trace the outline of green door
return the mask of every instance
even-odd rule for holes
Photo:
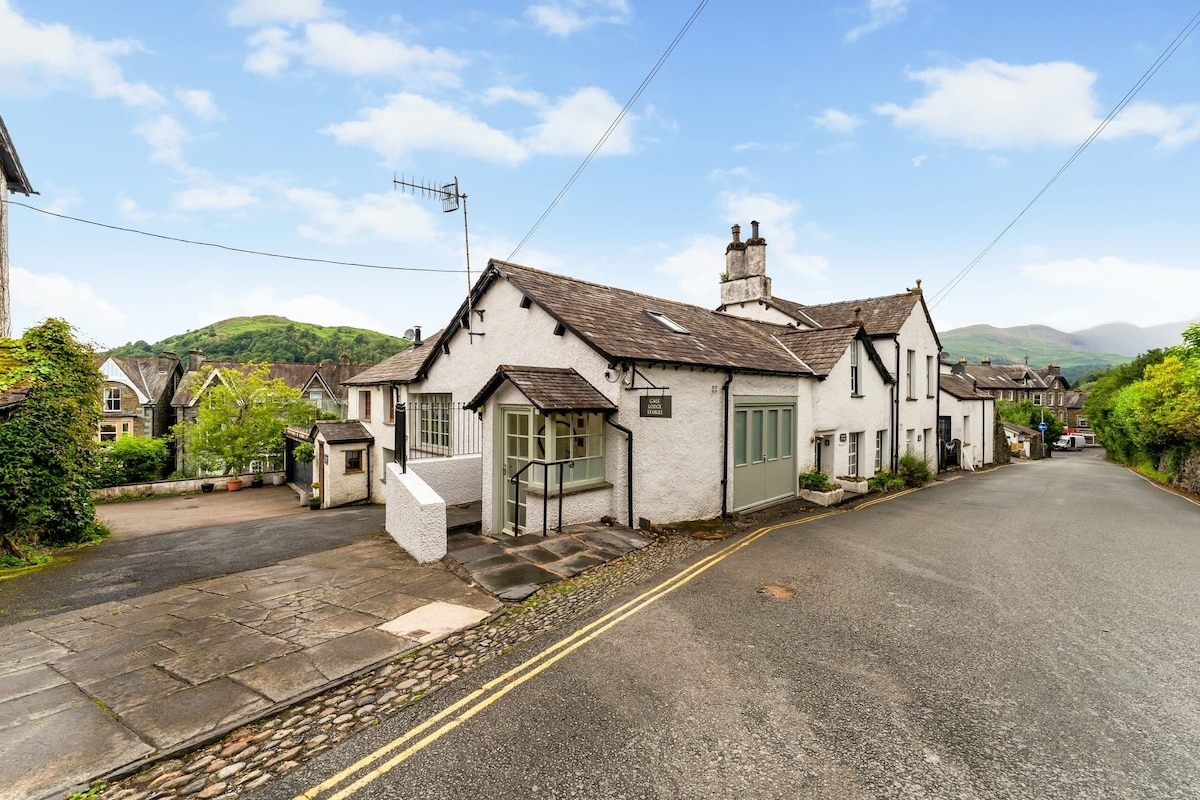
[[[794,430],[795,404],[761,403],[741,401],[735,404],[733,426],[734,430],[733,455],[734,510],[742,510],[795,496],[796,486],[794,454],[795,434]]]

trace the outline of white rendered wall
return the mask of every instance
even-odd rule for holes
[[[346,444],[331,444],[318,437],[318,442],[324,442],[324,451],[327,462],[324,469],[325,485],[321,486],[322,507],[329,508],[367,499],[367,462],[369,445],[365,442]],[[358,472],[346,472],[345,453],[354,450],[362,450],[362,470]],[[377,465],[371,464],[372,470],[377,469]]]
[[[398,465],[389,463],[388,469],[386,512],[386,530],[393,539],[420,563],[430,563],[441,559],[446,553],[446,504],[438,494],[415,473],[400,473]]]
[[[795,324],[795,320],[790,316],[779,310],[757,300],[745,301],[725,304],[724,313],[741,318],[783,325]]]
[[[840,476],[849,474],[849,433],[860,432],[858,475],[868,477],[874,474],[875,435],[878,430],[888,431],[885,440],[884,468],[890,466],[891,438],[890,422],[891,414],[892,388],[869,358],[862,343],[857,343],[860,348],[859,355],[860,397],[851,395],[850,356],[848,349],[835,365],[825,380],[817,383],[813,393],[813,426],[801,440],[811,470],[814,461],[815,431],[833,432],[833,476]],[[847,441],[841,441],[841,433],[847,433]]]
[[[480,501],[482,491],[481,454],[447,457],[434,457],[410,460],[407,464],[408,471],[416,473],[450,506]]]
[[[936,432],[938,411],[938,396],[937,381],[939,348],[934,333],[925,315],[922,305],[918,302],[907,320],[900,329],[900,359],[898,376],[899,404],[900,456],[905,448],[904,431],[909,428],[915,429],[917,436],[923,436],[924,430],[929,429]],[[910,349],[915,351],[914,378],[914,400],[907,399],[906,382],[906,352]],[[930,378],[927,373],[928,355],[933,357],[932,395],[928,390]],[[933,443],[928,443],[930,465],[936,469],[936,448]],[[919,455],[926,442],[914,440],[914,452]],[[895,364],[884,361],[892,370]]]

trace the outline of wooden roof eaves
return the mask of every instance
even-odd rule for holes
[[[896,376],[893,376],[884,363],[881,357],[871,341],[873,337],[866,333],[865,328],[860,325],[857,333],[855,339],[866,345],[868,357],[879,371],[884,380],[885,384],[890,385],[896,382]]]

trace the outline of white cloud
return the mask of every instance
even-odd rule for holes
[[[438,236],[440,230],[436,216],[409,196],[397,193],[381,194],[366,194],[357,198],[343,200],[330,193],[312,189],[296,188],[284,191],[284,197],[309,216],[309,222],[300,226],[298,231],[302,236],[329,244],[342,244],[361,240],[366,237],[375,237],[413,244],[428,244]]]
[[[323,6],[323,0],[238,0],[228,14],[229,23],[236,26],[254,26],[272,23],[295,25],[325,17],[328,12]]]
[[[175,97],[182,104],[194,115],[201,120],[210,122],[226,119],[222,111],[217,107],[211,92],[206,90],[180,88],[175,91]]]
[[[582,89],[539,113],[543,121],[533,129],[526,143],[532,152],[559,155],[585,155],[592,149],[622,109],[607,91],[594,87]],[[631,116],[626,117],[608,139],[599,154],[618,155],[633,153]]]
[[[126,314],[97,294],[88,283],[73,280],[60,274],[36,274],[18,266],[11,269],[11,299],[15,333],[48,317],[63,318],[86,334],[85,339],[93,339],[98,335],[110,336],[112,331],[122,329],[128,320]]]
[[[391,162],[399,162],[416,150],[440,150],[502,163],[514,165],[526,158],[525,148],[509,134],[491,127],[466,111],[410,93],[400,93],[390,97],[386,106],[361,110],[358,120],[329,125],[322,132],[334,135],[339,143],[365,146],[378,152]]]
[[[912,158],[912,165],[915,169],[921,167],[923,163],[927,160],[927,154],[922,154]]]
[[[525,14],[535,25],[556,36],[565,37],[599,24],[627,24],[632,14],[626,0],[551,0],[547,2],[531,5],[526,9]]]
[[[259,205],[259,199],[247,188],[231,184],[209,183],[191,187],[175,195],[173,201],[173,206],[182,211],[233,211]]]
[[[182,145],[190,139],[190,135],[185,127],[170,115],[161,115],[136,126],[135,131],[144,138],[151,148],[151,158],[185,172],[190,170],[183,158]]]
[[[724,255],[728,239],[706,234],[692,236],[687,239],[682,250],[671,255],[656,265],[656,270],[675,279],[682,300],[704,306],[715,306],[719,300],[719,277],[725,270],[726,265]]]
[[[483,101],[487,106],[507,101],[515,102],[521,105],[533,107],[544,107],[547,99],[541,93],[531,90],[519,90],[509,86],[496,86],[488,89],[484,96]]]
[[[865,11],[867,22],[848,31],[844,36],[844,41],[849,42],[857,41],[861,36],[899,22],[906,14],[909,0],[868,0]]]
[[[68,188],[55,191],[47,192],[43,197],[43,209],[52,213],[63,214],[72,206],[77,205],[81,200],[79,194],[73,189]],[[51,199],[51,195],[56,195]]]
[[[371,316],[360,307],[347,305],[340,300],[316,293],[284,294],[276,288],[268,286],[227,294],[218,288],[204,296],[205,304],[196,308],[193,318],[197,326],[209,325],[213,321],[232,317],[269,314],[283,316],[291,320],[329,326],[350,326],[385,332],[393,331],[393,326]]]
[[[859,118],[834,108],[830,108],[825,110],[820,114],[812,118],[813,123],[818,127],[837,133],[850,133],[864,122]]]
[[[1197,312],[1195,298],[1200,297],[1200,269],[1176,267],[1150,262],[1137,262],[1114,256],[1095,258],[1077,258],[1026,263],[1019,268],[1027,286],[1039,286],[1039,291],[1026,294],[1026,299],[1034,305],[1025,309],[1033,319],[1063,330],[1076,330],[1109,321],[1135,321],[1140,325],[1162,324],[1194,318]],[[1070,298],[1070,302],[1063,303],[1061,298]]]
[[[1084,67],[1070,62],[1050,62],[1027,65],[1012,65],[981,58],[957,68],[939,67],[910,73],[908,77],[925,85],[926,93],[907,107],[892,103],[875,107],[875,112],[892,118],[894,125],[980,149],[1028,147],[1041,144],[1079,144],[1087,138],[1103,118],[1093,88],[1097,75]],[[1155,104],[1131,104],[1107,129],[1102,138],[1116,138],[1137,134],[1154,135],[1164,147],[1176,148],[1200,137],[1200,106],[1184,106],[1168,109]]]
[[[351,76],[379,76],[400,79],[409,84],[428,84],[457,86],[461,83],[457,72],[467,64],[467,59],[443,48],[431,48],[408,44],[392,36],[377,31],[357,32],[340,23],[324,21],[306,24],[296,36],[282,27],[272,26],[261,28],[247,39],[251,50],[244,63],[245,70],[269,76],[277,75],[286,69],[295,57],[309,66]]]
[[[94,96],[100,98],[116,98],[131,106],[155,105],[163,101],[163,97],[146,83],[126,81],[116,58],[142,51],[140,44],[133,40],[98,40],[75,32],[68,26],[56,23],[40,23],[27,20],[10,7],[8,0],[0,0],[0,86],[5,93],[38,93],[52,91],[65,84],[81,84],[88,87]]]
[[[118,213],[125,219],[136,222],[145,222],[154,219],[156,215],[150,212],[144,212],[136,201],[123,194],[118,194],[115,199],[117,204]]]

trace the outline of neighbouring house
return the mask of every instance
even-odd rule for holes
[[[1070,433],[1083,433],[1088,440],[1088,444],[1094,444],[1094,436],[1084,411],[1084,407],[1088,396],[1088,392],[1076,391],[1067,391],[1064,403],[1064,416],[1062,417],[1066,431]]]
[[[322,414],[344,417],[347,407],[346,390],[342,384],[371,365],[350,364],[348,354],[344,352],[338,363],[307,363],[275,362],[269,364],[268,379],[281,379],[285,385],[301,392]],[[182,367],[182,373],[170,402],[171,410],[171,424],[195,420],[199,413],[200,404],[208,388],[221,380],[220,374],[222,369],[235,369],[243,372],[252,365],[241,362],[208,360],[200,349],[192,349]],[[176,452],[176,468],[183,471],[186,453]],[[203,382],[197,387],[195,377],[205,369],[209,371]]]
[[[974,381],[980,390],[986,392],[999,400],[1018,402],[1028,400],[1052,413],[1061,421],[1067,421],[1067,392],[1071,387],[1057,364],[1050,364],[1045,370],[1038,370],[1022,364],[992,364],[991,359],[985,358],[977,365],[969,365],[965,357],[957,362],[963,366],[965,374]]]
[[[378,468],[372,458],[374,436],[357,420],[317,421],[309,434],[316,454],[312,467],[312,480],[319,486],[314,493],[321,497],[321,507],[327,508],[371,500],[371,480],[373,470]]]
[[[943,463],[948,467],[956,466],[971,470],[996,461],[995,398],[990,394],[979,389],[974,380],[966,376],[963,364],[941,364],[942,373],[939,377],[940,400],[939,405],[939,446],[943,448]]]
[[[907,450],[937,464],[939,342],[919,286],[899,295],[811,306],[773,298],[766,273],[765,246],[755,223],[752,237],[742,243],[735,225],[717,311],[493,260],[445,330],[348,381],[350,413],[373,436],[372,455],[382,467],[372,481],[372,498],[388,502],[389,531],[398,519],[391,506],[431,492],[447,504],[480,501],[484,532],[507,534],[608,517],[632,525],[711,517],[797,497],[799,473],[817,468],[831,476],[868,476],[889,467]]]
[[[1005,420],[1001,421],[1010,449],[1011,455],[1016,458],[1025,458],[1033,460],[1041,460],[1044,456],[1044,444],[1042,435],[1039,431]]]
[[[125,436],[150,437],[164,437],[174,422],[172,402],[178,388],[183,372],[179,356],[166,350],[157,358],[123,358],[110,355],[99,360],[99,369],[104,379],[101,401],[102,417],[96,434],[101,442],[112,441]]]
[[[11,318],[10,275],[8,248],[8,194],[19,193],[27,196],[36,193],[32,188],[2,117],[0,117],[0,339],[12,338]]]

